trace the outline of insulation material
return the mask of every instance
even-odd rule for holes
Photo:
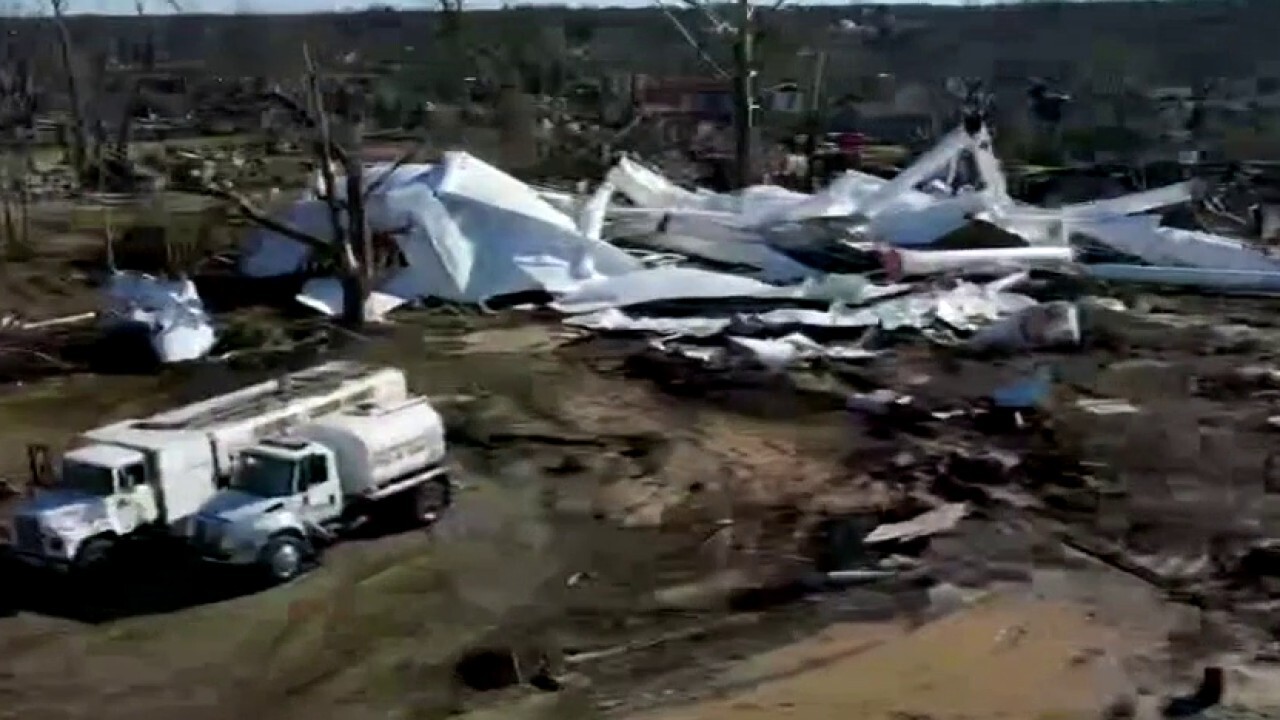
[[[157,358],[164,363],[186,362],[201,359],[211,351],[216,341],[216,332],[193,283],[189,279],[165,280],[140,273],[122,271],[111,274],[104,288],[104,305],[99,315],[100,324],[109,331],[136,326],[146,331]]]

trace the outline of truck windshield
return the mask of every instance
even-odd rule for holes
[[[297,465],[294,461],[269,456],[247,453],[242,455],[235,475],[230,486],[237,490],[262,497],[284,497],[294,494],[294,481]]]
[[[109,496],[115,492],[114,471],[110,468],[73,461],[63,461],[61,477],[59,483],[62,487],[97,496]]]

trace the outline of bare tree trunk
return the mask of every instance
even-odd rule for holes
[[[19,240],[24,245],[28,245],[30,241],[30,230],[31,226],[29,210],[30,200],[30,186],[27,181],[25,172],[19,190]],[[30,165],[29,148],[25,146],[22,148],[24,168]]]
[[[10,246],[15,245],[18,231],[15,222],[13,207],[15,190],[22,181],[12,175],[13,159],[12,155],[7,155],[5,159],[5,168],[3,198],[3,215],[4,237],[5,245]]]
[[[347,151],[344,159],[348,220],[346,236],[350,253],[354,255],[357,248],[359,252],[358,262],[354,267],[350,267],[343,277],[343,320],[349,326],[358,327],[365,322],[365,299],[370,295],[375,259],[365,209],[365,193],[362,162],[360,156],[362,130],[356,118],[349,116],[344,119],[345,140],[344,147]]]
[[[65,18],[66,0],[50,0],[55,23],[58,32],[60,56],[63,67],[71,114],[70,151],[72,165],[78,177],[83,178],[87,171],[89,140],[88,128],[84,116],[84,106],[74,60],[73,42]]]
[[[341,322],[351,328],[360,328],[365,322],[364,302],[368,294],[368,278],[365,269],[368,258],[363,262],[357,256],[357,248],[364,248],[368,237],[363,202],[362,168],[359,156],[345,151],[338,153],[333,140],[330,119],[324,103],[323,91],[318,72],[308,49],[303,47],[308,71],[308,87],[309,101],[317,124],[320,137],[318,157],[334,242],[336,247],[340,282],[343,288],[343,309]],[[333,168],[333,159],[342,156],[346,178],[346,193],[345,202],[349,225],[343,227],[342,220],[343,201],[337,195],[337,183]]]
[[[736,181],[739,188],[749,187],[754,178],[754,105],[753,44],[754,36],[753,10],[750,0],[737,0],[740,15],[734,45],[734,112]]]

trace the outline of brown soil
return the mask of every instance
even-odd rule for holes
[[[990,718],[1015,718],[1031,720],[1096,719],[1124,686],[1117,683],[1112,653],[1123,647],[1116,631],[1097,622],[1082,608],[1047,602],[991,600],[913,630],[899,623],[837,625],[803,641],[749,660],[729,671],[722,680],[744,689],[723,698],[641,716],[647,720],[744,720],[785,717],[801,720],[823,720],[834,717],[856,717],[871,720]]]

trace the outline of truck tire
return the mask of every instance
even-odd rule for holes
[[[276,584],[283,584],[296,578],[304,572],[307,560],[307,547],[303,540],[293,535],[280,535],[271,539],[263,549],[261,555],[261,563],[269,580]]]
[[[74,561],[74,570],[85,575],[95,575],[104,572],[114,552],[116,543],[114,538],[108,537],[95,537],[84,542],[77,552]]]
[[[411,519],[418,524],[429,525],[435,522],[439,517],[452,503],[452,486],[447,476],[443,476],[429,480],[411,491],[408,505],[411,515]]]

